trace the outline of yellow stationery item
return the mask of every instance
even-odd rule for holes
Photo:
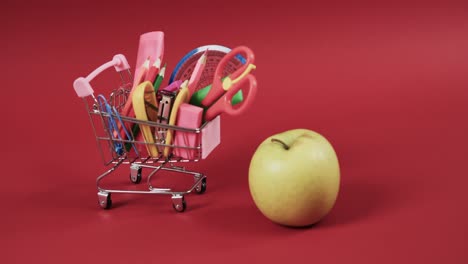
[[[135,117],[140,120],[149,121],[153,121],[157,120],[157,115],[158,113],[154,106],[157,106],[156,96],[155,95],[153,86],[150,81],[145,81],[136,87],[133,93],[132,100],[133,108],[135,113]],[[155,144],[155,141],[151,126],[141,124],[140,129],[144,138],[144,141],[148,144],[145,144],[149,154],[153,157],[158,157],[158,150]]]
[[[177,113],[179,108],[182,103],[188,103],[190,99],[189,97],[188,80],[187,80],[183,83],[182,83],[181,87],[174,101],[171,112],[169,121],[169,125],[174,126],[176,121]],[[170,145],[172,144],[174,130],[173,132],[170,128],[167,132],[165,144]],[[165,147],[164,151],[163,155],[168,158],[171,152],[171,148],[169,147]]]

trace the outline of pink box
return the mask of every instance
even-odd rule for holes
[[[203,108],[185,103],[180,105],[177,114],[177,118],[176,125],[179,127],[195,129],[200,127],[202,122]],[[175,131],[174,146],[197,147],[198,145],[198,135],[192,132]],[[191,160],[195,158],[197,150],[193,149],[188,149],[177,147],[175,147],[173,151],[176,156]]]
[[[136,62],[134,78],[136,78],[140,75],[140,71],[143,64],[146,59],[150,56],[150,66],[159,58],[163,62],[164,50],[164,33],[161,31],[154,31],[152,32],[148,32],[140,35],[139,43]],[[137,80],[134,80],[134,85],[136,85],[135,82]]]
[[[201,159],[205,159],[220,143],[220,115],[202,127],[199,135],[192,132],[175,131],[174,146],[183,146],[196,148],[197,146],[201,145],[201,155]],[[203,109],[194,105],[186,104],[182,104],[179,109],[177,121],[177,126],[187,128],[192,128],[194,129],[199,127],[202,119]],[[195,159],[198,150],[175,147],[173,151],[175,155],[182,158],[191,160]],[[200,144],[199,140],[202,140]]]
[[[220,144],[221,140],[220,133],[220,129],[221,125],[220,116],[218,115],[217,117],[212,120],[202,129],[201,134],[202,144],[201,142],[202,148],[202,159],[204,159]]]

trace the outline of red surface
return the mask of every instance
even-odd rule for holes
[[[45,2],[21,5],[9,0],[1,4],[2,41],[1,46],[3,149],[1,153],[2,167],[0,263],[83,263],[104,261],[108,263],[179,262],[234,263],[283,262],[347,263],[468,263],[468,222],[466,158],[468,154],[467,100],[468,96],[468,14],[466,4],[355,4],[303,5],[289,1],[282,4],[215,3],[183,4],[178,1],[171,5],[154,1],[99,4],[61,4]],[[95,177],[103,170],[83,105],[72,89],[72,80],[87,73],[117,53],[125,54],[133,67],[140,33],[162,29],[166,34],[165,55],[170,71],[183,55],[194,47],[214,43],[230,46],[247,45],[256,52],[258,91],[255,107],[247,115],[236,117],[224,116],[222,122],[222,143],[208,159],[192,166],[209,176],[208,190],[205,196],[187,196],[188,210],[183,214],[173,213],[169,197],[114,195],[114,209],[105,212],[96,205]],[[342,173],[341,190],[335,208],[319,225],[305,229],[291,229],[276,225],[264,218],[255,207],[248,191],[248,169],[250,158],[258,144],[269,135],[299,127],[311,129],[323,134],[332,142],[339,156]],[[113,88],[115,75],[110,74],[97,84]],[[123,184],[128,182],[127,170],[112,183]]]

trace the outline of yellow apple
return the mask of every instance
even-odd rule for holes
[[[264,216],[276,223],[288,226],[308,226],[320,221],[333,208],[339,191],[340,173],[338,158],[332,146],[326,138],[316,132],[305,129],[294,129],[269,137],[260,144],[252,157],[249,169],[249,188],[254,202]]]

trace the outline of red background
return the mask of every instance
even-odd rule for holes
[[[375,263],[467,263],[468,221],[466,159],[468,155],[467,125],[468,13],[466,4],[450,3],[439,4],[359,3],[300,4],[293,1],[270,2],[228,1],[183,3],[179,1],[136,1],[100,3],[54,3],[45,1],[18,4],[14,1],[1,1],[1,17],[2,127],[3,140],[1,181],[0,256],[3,263],[43,262],[48,263],[79,263],[103,261],[115,263],[158,262],[254,262]],[[172,210],[169,197],[115,195],[113,210],[101,210],[97,204],[95,177],[103,171],[84,106],[73,90],[73,80],[88,73],[117,53],[123,53],[134,67],[139,35],[154,30],[165,31],[165,59],[171,72],[177,61],[192,48],[206,44],[247,45],[255,51],[259,89],[255,105],[247,115],[222,118],[222,142],[209,158],[192,166],[208,175],[208,192],[203,196],[187,196],[188,210],[180,215]],[[248,169],[250,158],[260,142],[272,134],[299,127],[317,131],[329,139],[338,153],[342,172],[341,190],[336,205],[328,216],[312,228],[290,229],[271,223],[255,208],[248,189]],[[129,183],[126,172],[113,181],[117,184]],[[102,88],[113,88],[115,83],[103,77]]]

